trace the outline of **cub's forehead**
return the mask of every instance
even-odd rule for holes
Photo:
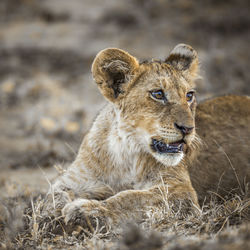
[[[146,85],[147,88],[155,88],[166,89],[166,90],[175,88],[180,89],[190,89],[190,87],[192,87],[193,83],[189,81],[184,76],[180,71],[176,70],[172,67],[169,65],[165,63],[153,63],[155,62],[146,65],[142,65],[143,76],[140,80],[144,83],[144,87]]]

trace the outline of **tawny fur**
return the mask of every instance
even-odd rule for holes
[[[88,218],[98,218],[113,225],[127,219],[140,219],[150,206],[156,206],[161,207],[164,203],[188,202],[192,208],[199,208],[197,197],[190,180],[187,164],[197,150],[199,140],[195,130],[185,136],[174,124],[189,127],[195,127],[195,116],[196,102],[194,97],[191,102],[187,100],[187,93],[193,90],[198,72],[198,61],[196,52],[188,45],[181,44],[176,47],[164,62],[153,61],[139,64],[138,60],[120,49],[107,49],[100,52],[93,63],[92,70],[93,76],[101,92],[109,102],[98,116],[89,132],[85,137],[75,160],[65,173],[57,179],[48,195],[50,204],[46,209],[62,214],[67,225],[88,224],[93,224]],[[168,144],[184,139],[186,143],[183,152],[172,154],[167,153],[161,154],[151,149],[152,139],[156,139]],[[166,100],[158,100],[152,97],[151,92],[162,89],[166,96]]]
[[[225,195],[237,193],[241,195],[250,195],[249,191],[250,175],[250,97],[244,96],[223,96],[208,100],[198,105],[196,113],[196,125],[197,131],[203,142],[198,158],[190,163],[189,169],[192,182],[201,202],[213,192],[225,198]]]

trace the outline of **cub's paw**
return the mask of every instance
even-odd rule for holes
[[[82,215],[83,211],[84,206],[88,206],[89,200],[84,199],[80,199],[66,204],[62,210],[62,214],[64,218],[65,223],[67,224],[71,221],[78,222],[83,214]]]
[[[79,226],[91,232],[94,232],[97,228],[100,229],[106,228],[107,223],[106,212],[104,207],[97,201],[90,200],[84,199],[79,199],[65,205],[65,206],[62,210],[62,214],[64,218],[64,223],[65,221],[67,231],[73,231]]]

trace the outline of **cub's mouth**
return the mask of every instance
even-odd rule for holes
[[[185,142],[183,141],[185,140],[179,140],[181,141],[174,142],[167,144],[161,141],[155,140],[157,139],[152,139],[152,143],[151,146],[152,150],[161,154],[169,153],[173,154],[183,152]]]

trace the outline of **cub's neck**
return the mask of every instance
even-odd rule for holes
[[[127,124],[121,119],[119,110],[116,109],[112,104],[108,104],[101,112],[96,119],[92,127],[84,139],[77,157],[76,162],[83,162],[85,168],[95,172],[96,175],[104,178],[114,179],[112,178],[119,179],[134,178],[142,171],[142,167],[146,164],[148,154],[140,141],[140,136],[132,126]]]

